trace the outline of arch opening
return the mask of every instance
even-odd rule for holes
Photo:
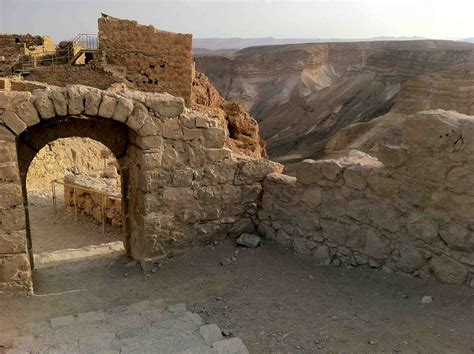
[[[130,253],[130,229],[127,215],[129,179],[128,164],[128,154],[129,142],[134,139],[134,132],[122,123],[116,121],[84,116],[65,116],[42,121],[26,130],[17,137],[18,161],[25,213],[27,245],[31,267],[40,266],[56,265],[65,260],[83,259],[109,252]],[[53,205],[52,180],[59,182],[54,184],[56,198]],[[62,156],[64,161],[56,160]],[[46,167],[45,161],[52,165]],[[33,282],[35,287],[35,278],[33,273]]]

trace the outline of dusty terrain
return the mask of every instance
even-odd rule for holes
[[[35,269],[36,296],[0,299],[0,333],[15,333],[15,327],[26,322],[43,320],[51,317],[113,307],[148,299],[162,298],[169,303],[186,302],[207,321],[216,323],[223,329],[241,338],[252,353],[273,352],[449,352],[468,353],[474,351],[474,289],[447,285],[364,268],[347,269],[343,267],[319,266],[268,243],[255,250],[237,248],[230,239],[224,243],[192,250],[161,265],[155,273],[144,274],[136,264],[124,255],[104,256],[98,259]],[[52,228],[91,232],[96,227],[85,223],[76,226],[69,217],[56,221],[37,223],[33,230],[38,234],[51,232]],[[237,262],[229,266],[221,266],[219,261],[238,250]],[[32,205],[31,215],[41,215],[40,209],[48,210],[40,205]],[[426,295],[433,297],[433,303],[421,304],[421,298]],[[102,235],[96,234],[96,240],[103,241]]]
[[[389,112],[412,114],[422,110],[437,109],[453,110],[466,114],[472,114],[474,108],[471,100],[474,77],[474,45],[462,42],[422,40],[422,41],[296,44],[269,46],[250,47],[229,55],[216,55],[196,56],[196,68],[205,73],[224,98],[240,103],[246,107],[259,123],[261,135],[265,139],[270,158],[285,163],[321,156],[330,137],[340,129],[354,123],[365,122]]]

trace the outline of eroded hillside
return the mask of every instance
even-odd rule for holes
[[[270,157],[288,163],[310,157],[321,156],[329,139],[340,129],[355,123],[369,121],[390,112],[410,114],[423,110],[441,108],[467,114],[474,114],[474,45],[459,42],[423,40],[419,41],[306,44],[253,47],[244,49],[230,56],[208,56],[195,58],[197,69],[205,73],[224,98],[238,102],[245,106],[259,122],[261,134],[266,141]]]

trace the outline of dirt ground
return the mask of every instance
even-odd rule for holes
[[[155,273],[144,274],[137,265],[124,255],[103,256],[99,259],[64,264],[54,267],[46,267],[35,270],[34,276],[36,295],[29,297],[0,299],[0,333],[14,333],[14,328],[23,323],[42,320],[52,317],[114,307],[148,299],[163,298],[169,303],[187,302],[190,309],[198,313],[207,321],[217,323],[221,328],[242,339],[252,353],[281,352],[301,353],[366,352],[382,353],[405,352],[444,353],[474,353],[474,288],[453,286],[412,278],[398,274],[388,274],[374,269],[321,266],[295,256],[289,251],[267,243],[255,250],[241,249],[235,264],[223,267],[219,261],[232,255],[238,249],[230,239],[224,243],[192,250],[161,265]],[[421,304],[421,296],[432,295],[433,303]],[[47,223],[42,223],[46,229],[52,227]]]

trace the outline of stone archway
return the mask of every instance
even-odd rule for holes
[[[0,92],[0,293],[28,293],[32,291],[31,264],[29,258],[25,181],[26,171],[35,153],[48,142],[61,137],[75,136],[90,137],[109,147],[116,155],[127,172],[124,204],[126,249],[146,270],[156,261],[176,251],[217,238],[232,237],[255,230],[255,220],[264,177],[270,172],[282,172],[282,166],[265,159],[255,159],[235,153],[227,148],[229,136],[228,123],[212,112],[199,112],[185,109],[184,100],[170,95],[129,91],[113,92],[77,85],[62,88],[49,88],[27,92]]]

